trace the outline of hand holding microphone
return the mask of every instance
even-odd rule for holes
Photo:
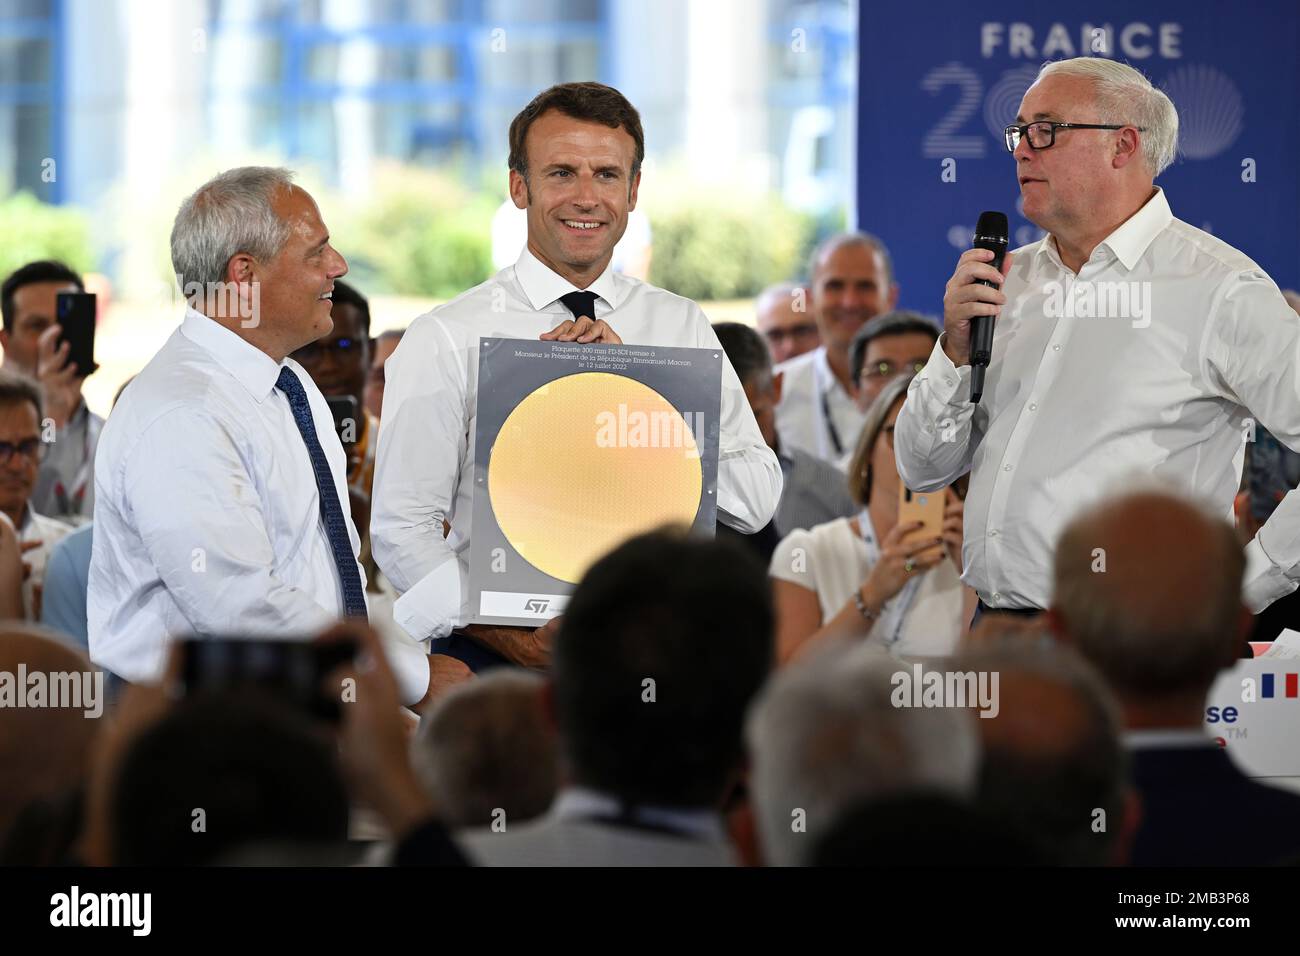
[[[982,395],[984,372],[991,357],[994,318],[1007,300],[999,287],[1011,267],[1012,256],[1006,252],[1008,227],[1005,213],[986,212],[981,215],[976,231],[975,247],[960,256],[956,270],[945,287],[944,306],[944,351],[956,366],[972,364],[971,401],[977,403]]]

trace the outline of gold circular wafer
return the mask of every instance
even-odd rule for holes
[[[583,372],[557,379],[531,392],[507,416],[492,447],[487,473],[490,502],[499,526],[512,547],[535,568],[562,581],[576,583],[592,563],[632,536],[671,523],[692,525],[698,510],[703,481],[702,467],[696,442],[682,415],[656,390],[631,378],[605,372]]]

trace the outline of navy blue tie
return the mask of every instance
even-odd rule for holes
[[[363,587],[352,550],[345,517],[339,501],[333,476],[317,436],[308,398],[301,382],[291,369],[286,366],[281,369],[276,385],[287,397],[298,429],[307,448],[317,484],[321,515],[341,580],[346,615],[367,619],[367,612]]]

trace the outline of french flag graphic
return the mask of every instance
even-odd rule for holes
[[[1278,696],[1284,696],[1288,698],[1295,698],[1300,697],[1300,673],[1290,673],[1279,675],[1267,673],[1261,675],[1261,697],[1266,699]],[[1284,684],[1284,693],[1275,695],[1275,676],[1283,677]]]

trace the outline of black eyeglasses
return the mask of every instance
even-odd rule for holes
[[[0,465],[7,465],[16,452],[33,462],[39,462],[43,456],[45,448],[43,442],[38,438],[30,438],[17,443],[5,441],[0,441]]]
[[[860,377],[865,380],[872,380],[889,379],[899,374],[920,373],[926,366],[928,359],[922,359],[918,358],[898,366],[892,360],[882,360],[863,367]]]
[[[818,333],[817,326],[812,323],[796,324],[788,328],[775,328],[763,333],[769,342],[775,345],[783,342],[787,339],[800,339],[813,336]]]
[[[1038,121],[1021,125],[1009,125],[1004,130],[1005,143],[1008,151],[1014,153],[1022,137],[1027,137],[1031,149],[1037,150],[1049,148],[1054,145],[1056,129],[1085,129],[1118,130],[1132,124],[1111,125],[1103,124],[1088,124],[1061,122]],[[1133,127],[1141,132],[1147,131],[1145,127]]]

